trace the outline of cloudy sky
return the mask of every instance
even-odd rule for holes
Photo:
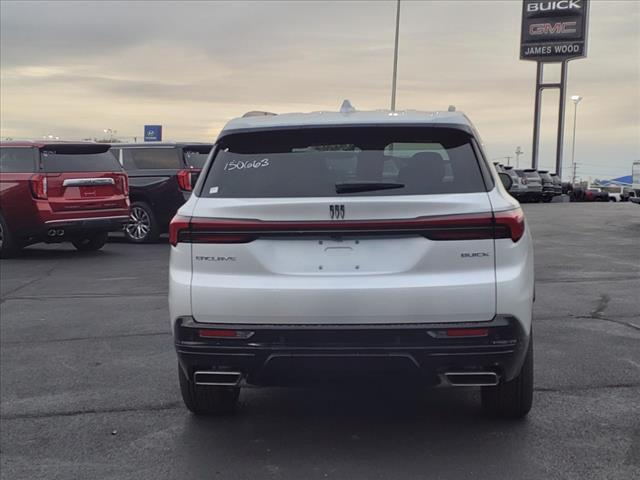
[[[278,112],[336,110],[346,97],[359,109],[389,108],[394,29],[395,1],[256,2],[97,2],[15,2],[3,0],[0,4],[1,137],[24,138],[51,134],[70,139],[101,136],[104,128],[114,129],[126,141],[141,136],[144,124],[163,124],[165,140],[212,140],[228,119],[256,109]],[[518,60],[521,1],[446,1],[402,2],[397,108],[426,110],[445,109],[451,103],[467,113],[479,129],[491,158],[511,156],[519,144],[525,152],[522,164],[530,160],[536,63]],[[640,160],[640,2],[636,0],[592,1],[588,58],[570,62],[568,95],[583,95],[578,112],[576,160],[583,176],[608,177],[629,174],[632,160]],[[553,167],[558,93],[547,91],[544,100],[541,165]],[[567,107],[565,166],[570,162],[573,105]],[[550,80],[558,72],[548,69]]]

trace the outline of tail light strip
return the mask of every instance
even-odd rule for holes
[[[193,180],[192,175],[196,173],[200,173],[201,169],[196,169],[192,168],[188,169],[179,170],[177,174],[177,179],[180,189],[184,190],[189,192],[193,190],[193,184],[194,184]]]
[[[303,236],[323,234],[335,235],[354,234],[362,235],[377,234],[389,235],[400,234],[418,234],[432,240],[458,240],[511,238],[516,243],[524,233],[524,217],[521,208],[495,213],[453,215],[432,217],[420,217],[409,219],[336,221],[267,221],[243,219],[187,217],[176,215],[171,222],[169,231],[170,243],[175,246],[180,243],[248,243],[260,237],[271,236]]]
[[[48,199],[48,190],[47,179],[46,175],[40,174],[35,174],[31,176],[29,181],[32,194],[33,197],[37,199]]]

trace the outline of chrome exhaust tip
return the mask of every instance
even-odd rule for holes
[[[57,230],[56,231],[56,235],[59,236],[63,236],[65,233],[64,229],[59,229]]]
[[[462,371],[458,372],[445,372],[444,376],[447,382],[451,386],[495,386],[499,384],[499,376],[493,372],[471,372]]]
[[[54,228],[47,230],[47,235],[50,236],[56,236],[56,229],[52,229]]]
[[[222,386],[237,386],[240,382],[242,378],[242,372],[220,371],[196,371],[194,374],[194,383],[197,385]]]

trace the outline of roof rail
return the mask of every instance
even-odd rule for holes
[[[242,119],[243,118],[258,116],[273,116],[277,115],[276,113],[264,111],[249,111],[242,115]]]

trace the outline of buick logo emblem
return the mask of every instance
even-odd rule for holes
[[[343,204],[337,204],[333,205],[330,205],[329,209],[330,211],[330,218],[334,220],[343,219],[345,218],[345,205]]]

